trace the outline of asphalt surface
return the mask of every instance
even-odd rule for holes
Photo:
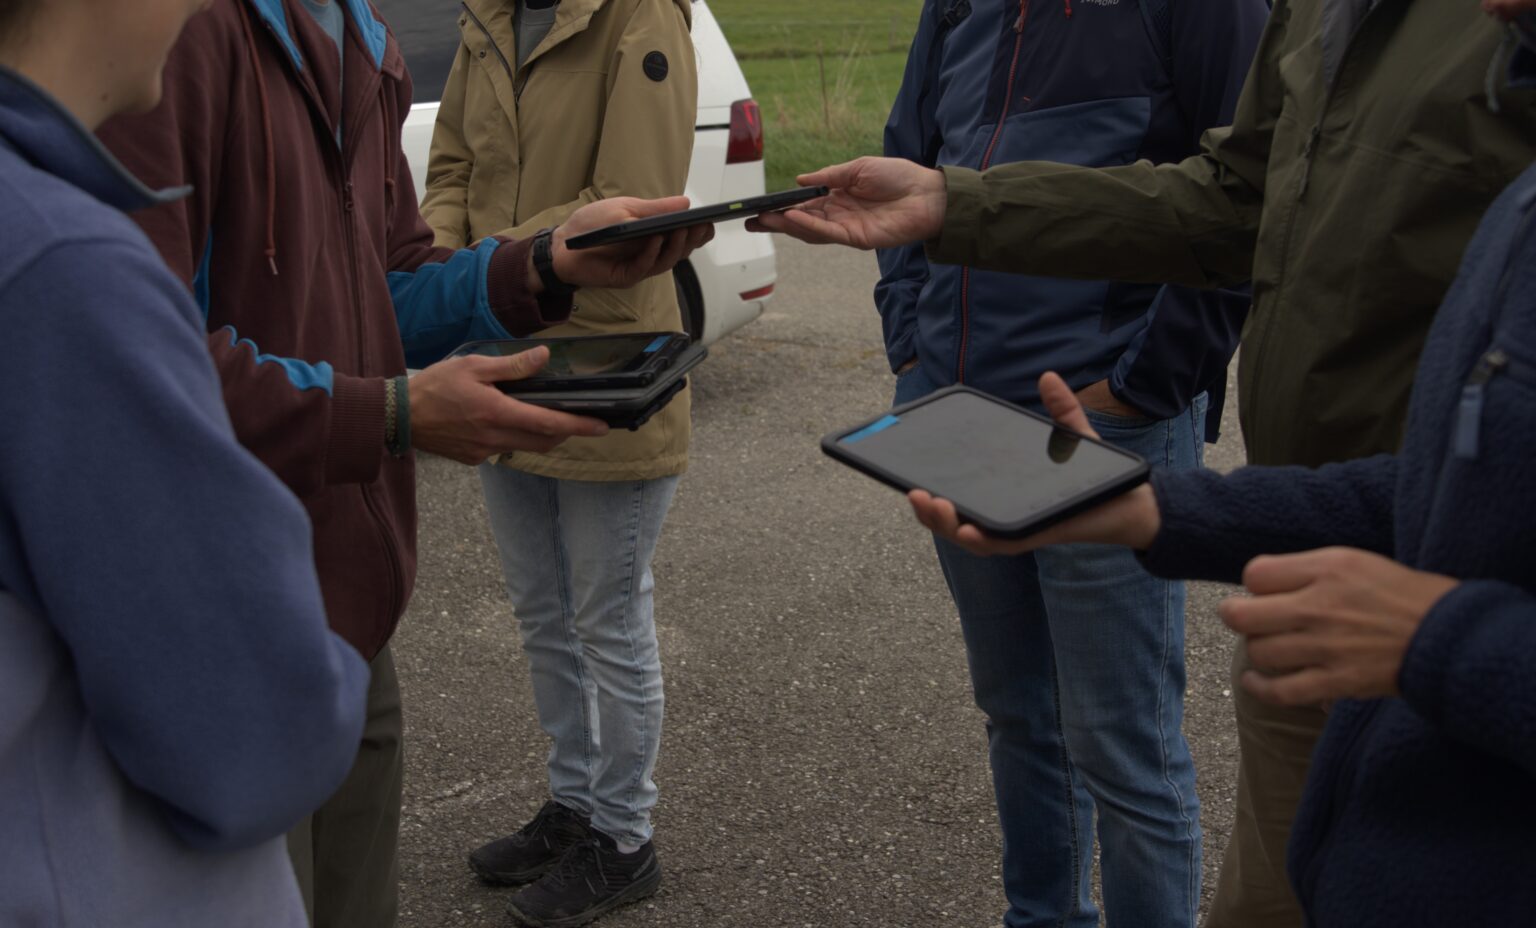
[[[872,255],[780,241],[780,290],[764,318],[720,342],[696,376],[694,453],[655,560],[657,618],[666,678],[666,728],[658,770],[657,847],[667,876],[658,896],[601,920],[612,928],[999,925],[1004,905],[998,872],[1000,854],[981,717],[972,704],[959,629],[930,545],[898,495],[822,457],[817,441],[826,431],[864,419],[888,404],[892,387],[869,294],[877,275]],[[509,925],[504,890],[479,885],[464,864],[467,850],[519,827],[545,801],[545,740],[536,724],[527,674],[474,471],[434,458],[421,465],[421,566],[416,595],[395,645],[406,705],[408,762],[401,853],[404,928]],[[1223,589],[1196,585],[1188,613],[1187,729],[1200,775],[1207,901],[1232,818],[1236,747],[1227,670],[1231,640],[1214,615]],[[1241,448],[1233,422],[1209,461],[1224,468],[1240,463]]]

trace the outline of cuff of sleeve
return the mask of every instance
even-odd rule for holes
[[[1398,684],[1404,698],[1414,710],[1430,721],[1438,721],[1440,707],[1446,704],[1455,652],[1466,638],[1468,616],[1497,613],[1502,592],[1492,583],[1467,582],[1457,587],[1437,601],[1426,615],[1410,642],[1399,673]]]
[[[503,238],[490,261],[487,277],[489,304],[498,321],[514,336],[522,337],[569,320],[574,305],[571,296],[532,295],[529,280],[532,239],[516,241]]]
[[[385,380],[381,378],[363,378],[337,375],[334,382],[331,409],[330,428],[325,467],[326,484],[370,483],[378,478],[385,453]]]
[[[1240,553],[1235,553],[1198,518],[1198,510],[1182,505],[1185,500],[1198,502],[1201,497],[1200,485],[1212,476],[1204,471],[1176,472],[1156,469],[1150,479],[1159,509],[1160,529],[1149,548],[1138,556],[1144,568],[1156,576],[1171,579],[1200,579],[1228,583],[1240,582],[1247,559]]]
[[[959,265],[974,263],[976,233],[985,204],[985,185],[981,173],[968,169],[946,166],[941,168],[946,184],[946,212],[943,227],[939,236],[925,243],[925,254],[931,263]]]

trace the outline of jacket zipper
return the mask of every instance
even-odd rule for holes
[[[1317,882],[1323,866],[1322,851],[1335,829],[1343,808],[1349,799],[1344,790],[1346,775],[1351,772],[1351,766],[1361,748],[1361,741],[1366,729],[1380,711],[1382,703],[1378,701],[1362,705],[1360,717],[1356,718],[1339,755],[1333,778],[1333,788],[1328,794],[1331,798],[1320,824],[1321,830],[1311,835],[1311,846],[1305,852],[1309,859],[1308,869],[1301,877],[1298,894],[1305,905],[1314,898]]]
[[[369,367],[367,363],[365,322],[360,298],[361,283],[358,277],[356,235],[353,224],[355,207],[347,151],[353,148],[364,124],[361,120],[353,120],[344,130],[343,146],[325,145],[325,150],[332,152],[336,160],[337,175],[342,181],[340,202],[344,229],[344,240],[349,267],[351,305],[358,324],[358,353],[359,375],[366,375]],[[367,512],[372,519],[381,544],[388,574],[392,621],[398,621],[404,604],[403,570],[385,527],[386,523],[369,486],[361,486],[360,490]],[[327,138],[334,138],[329,128],[317,115],[324,110],[312,85],[305,81],[302,72],[295,69],[294,78],[306,97],[317,125],[324,127]],[[380,76],[370,81],[362,98],[377,96]],[[263,18],[268,33],[281,45],[281,39],[272,25]],[[293,65],[284,51],[281,56],[288,68]],[[389,635],[385,633],[379,642],[381,646],[387,642]],[[367,108],[368,115],[373,115],[373,108]]]
[[[516,118],[519,150],[521,145],[520,100],[525,84],[519,81],[517,73],[483,22],[466,3],[461,3],[462,8],[480,31],[501,64],[513,89],[514,113]],[[512,214],[515,220],[520,206],[523,175],[520,152],[513,153],[517,170],[517,177]]]
[[[1008,75],[1004,104],[998,118],[998,122],[980,165],[980,170],[985,171],[990,165],[1013,102],[1015,80],[1021,55],[1024,29],[1027,21],[1029,0],[1019,0],[1020,13],[1012,28],[1016,34],[1014,51]],[[965,383],[965,378],[969,331],[969,287],[971,268],[962,268],[961,292],[961,334],[957,364],[957,383]]]
[[[1356,40],[1379,7],[1379,2],[1369,10],[1352,31],[1339,62],[1339,69],[1330,82],[1317,120],[1310,132],[1302,156],[1303,163],[1293,202],[1287,205],[1286,225],[1278,265],[1277,278],[1284,283],[1288,270],[1289,256],[1293,247],[1298,214],[1310,184],[1312,165],[1320,144],[1323,127]],[[1252,376],[1243,378],[1239,391],[1246,396],[1250,384],[1259,383],[1268,351],[1267,345],[1273,334],[1277,314],[1271,311],[1256,339],[1244,339],[1245,344],[1251,343],[1258,350],[1253,352]]]

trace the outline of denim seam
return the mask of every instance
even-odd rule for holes
[[[629,650],[630,663],[642,696],[641,722],[638,734],[643,745],[647,736],[645,725],[646,714],[644,707],[649,695],[645,691],[645,676],[635,644],[632,617],[636,584],[636,569],[639,563],[638,552],[647,485],[647,481],[636,481],[627,544],[628,576],[623,599],[622,621],[624,634]],[[635,796],[644,777],[645,761],[643,751],[637,761],[625,794],[624,808],[631,809],[635,806]],[[636,825],[640,815],[634,814],[626,824],[630,841],[638,844],[639,830]]]
[[[553,478],[538,478],[548,487],[551,513],[552,540],[555,553],[556,583],[559,595],[562,631],[574,668],[579,691],[583,734],[582,757],[587,781],[588,803],[587,815],[592,813],[593,754],[592,750],[593,732],[591,709],[586,698],[587,678],[585,663],[571,599],[571,574],[561,526],[561,510],[559,498],[560,481]]]
[[[1082,846],[1079,833],[1074,778],[1075,769],[1072,762],[1062,719],[1059,674],[1053,653],[1050,659],[1050,675],[1057,740],[1060,746],[1060,758],[1066,794],[1067,817],[1070,834],[1070,857],[1072,868],[1068,904],[1062,908],[1066,914],[1056,924],[1056,928],[1065,928],[1069,920],[1080,914],[1078,906],[1082,887],[1082,875],[1079,863]]]
[[[1194,840],[1193,827],[1182,791],[1173,782],[1169,769],[1168,735],[1165,724],[1165,711],[1166,683],[1172,658],[1170,645],[1175,581],[1166,581],[1164,585],[1164,606],[1162,628],[1162,651],[1159,675],[1157,720],[1160,758],[1164,783],[1175,797],[1180,816],[1184,823],[1184,835],[1189,848],[1187,866],[1188,876],[1186,906],[1191,924],[1198,912],[1198,898],[1197,882],[1200,876],[1195,861],[1195,849],[1197,845]],[[1164,466],[1174,459],[1175,430],[1170,427],[1165,430]],[[1195,418],[1192,408],[1189,417],[1192,423]]]

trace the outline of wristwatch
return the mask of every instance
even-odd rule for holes
[[[545,228],[534,235],[532,242],[532,261],[547,293],[556,296],[567,296],[573,294],[579,288],[561,280],[555,271],[553,258],[554,232],[553,228]]]

